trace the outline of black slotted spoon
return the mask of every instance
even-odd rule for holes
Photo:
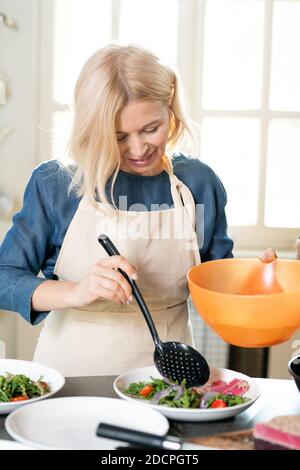
[[[150,313],[144,300],[134,280],[130,279],[128,275],[120,269],[118,269],[132,287],[133,296],[137,302],[146,321],[155,345],[154,356],[154,362],[160,374],[164,377],[174,382],[180,383],[185,379],[187,387],[203,385],[209,379],[210,371],[209,367],[205,359],[197,350],[186,344],[173,341],[167,342],[162,342],[159,337]],[[97,239],[109,256],[120,255],[117,249],[107,235],[101,234]]]

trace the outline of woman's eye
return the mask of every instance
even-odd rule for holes
[[[156,126],[155,128],[145,130],[146,133],[153,133],[157,131],[159,127],[160,126]]]
[[[145,129],[143,132],[151,134],[151,133],[155,133],[158,130],[159,126],[156,126],[156,127],[149,129]],[[123,142],[127,139],[127,135],[122,135],[124,136],[117,136],[117,141],[119,142]]]

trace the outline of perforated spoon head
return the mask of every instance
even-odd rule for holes
[[[184,379],[187,387],[199,386],[204,384],[208,381],[210,374],[210,370],[207,362],[203,356],[195,349],[183,343],[176,342],[163,342],[155,348],[154,357],[154,361],[157,368],[161,375],[174,382],[181,384]]]

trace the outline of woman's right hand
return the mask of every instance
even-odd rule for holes
[[[102,299],[110,300],[115,303],[123,305],[133,300],[131,286],[124,277],[117,269],[121,269],[131,278],[135,280],[137,279],[136,267],[132,264],[124,257],[115,255],[108,258],[99,260],[92,268],[88,276],[80,282],[74,283],[71,289],[72,303],[74,307],[85,306],[93,304]]]

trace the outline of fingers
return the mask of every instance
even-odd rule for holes
[[[264,263],[270,263],[274,261],[277,257],[276,251],[271,248],[267,248],[260,256],[260,260]]]
[[[100,266],[112,269],[118,269],[118,268],[122,270],[131,278],[135,280],[137,280],[137,268],[124,257],[115,255],[105,259],[101,260],[96,264]]]
[[[109,300],[115,303],[122,305],[123,305],[128,302],[126,300],[125,303],[123,297],[119,296],[117,291],[109,289],[107,289],[102,285],[100,286],[98,286],[97,293],[97,299],[102,298],[108,299]]]
[[[100,260],[92,267],[90,272],[87,277],[80,282],[75,284],[72,296],[73,298],[72,303],[75,297],[76,305],[84,306],[91,305],[103,298],[122,305],[127,304],[133,300],[131,284],[125,279],[122,273],[117,270],[120,269],[126,273],[129,278],[137,279],[137,268],[125,258],[121,256],[114,256]]]
[[[119,269],[123,270],[130,278],[137,279],[137,268],[125,258],[121,256],[113,256],[99,261],[92,267],[92,275],[98,279],[99,285],[106,289],[106,290],[114,293],[118,298],[122,304],[125,304],[132,301],[133,299],[131,286],[122,274],[117,270]]]
[[[105,289],[113,291],[116,293],[123,303],[127,303],[128,300],[133,300],[132,295],[132,290],[130,284],[126,280],[122,274],[118,271],[100,266],[96,264],[92,269],[92,274],[97,277],[99,285],[103,286]]]

